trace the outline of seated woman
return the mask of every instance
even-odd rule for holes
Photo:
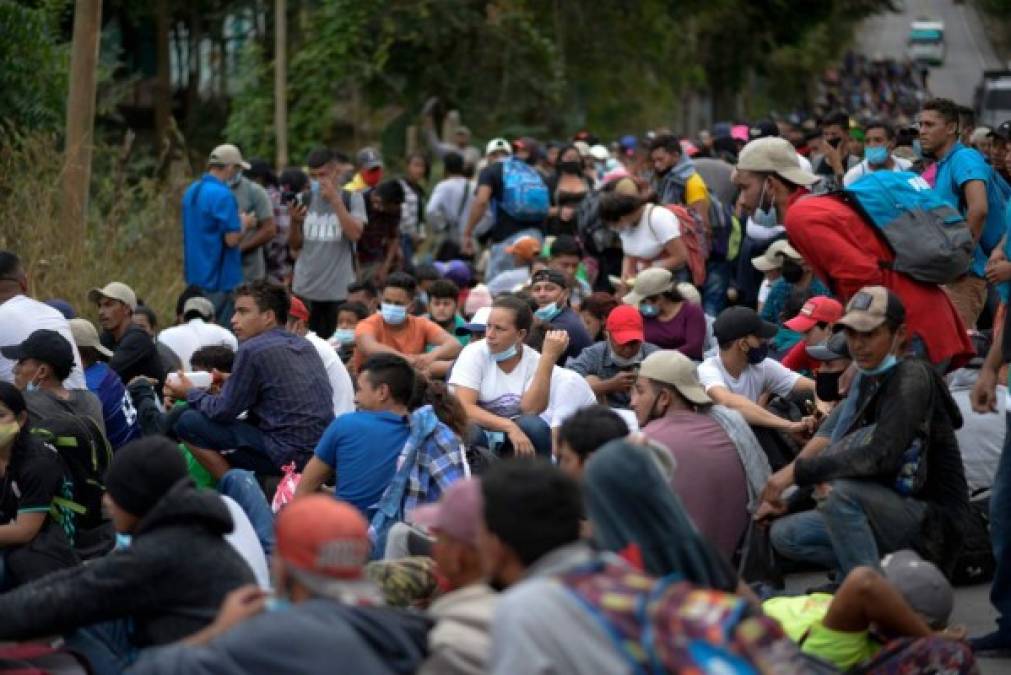
[[[448,383],[463,405],[469,419],[479,427],[480,444],[489,447],[487,432],[496,432],[505,437],[497,452],[503,456],[536,454],[549,457],[551,451],[551,434],[549,426],[540,416],[548,407],[552,370],[567,348],[569,335],[564,331],[549,330],[545,338],[542,355],[523,343],[532,325],[533,315],[527,302],[515,296],[505,295],[495,300],[487,324],[486,338],[465,347],[453,367]]]
[[[604,328],[608,315],[619,304],[611,293],[599,291],[592,294],[584,300],[580,308],[579,315],[591,338],[594,343],[599,342],[605,339]]]
[[[53,500],[62,499],[65,503],[73,500],[70,478],[64,463],[53,447],[45,444],[31,434],[26,403],[20,391],[10,383],[0,381],[0,590],[6,590],[44,576],[51,572],[78,564],[78,558],[73,549],[70,537],[74,530],[74,512],[56,504]]]
[[[642,272],[636,277],[633,290],[624,297],[624,303],[639,307],[644,319],[645,341],[664,349],[676,349],[694,361],[702,361],[707,329],[705,314],[699,305],[685,301],[677,287],[670,271],[658,268],[652,268]]]

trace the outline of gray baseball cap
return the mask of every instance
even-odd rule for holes
[[[946,626],[953,608],[954,599],[952,586],[942,572],[932,563],[923,559],[913,550],[906,549],[886,555],[881,562],[882,570],[886,579],[897,589],[912,608],[923,617],[932,628],[938,629]]]

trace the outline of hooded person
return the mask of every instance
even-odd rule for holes
[[[364,566],[369,556],[368,524],[355,507],[326,495],[317,494],[299,498],[284,508],[275,520],[276,548],[272,561],[275,596],[255,586],[244,586],[228,596],[213,622],[176,645],[149,652],[131,671],[134,675],[197,674],[231,675],[274,672],[327,672],[334,669],[366,675],[415,672],[424,657],[427,634],[432,622],[424,616],[381,606],[381,591],[365,577]]]
[[[649,450],[621,438],[610,442],[592,455],[585,468],[583,476],[584,499],[595,542],[604,550],[621,553],[640,565],[645,572],[658,577],[677,574],[684,580],[703,587],[732,592],[738,589],[739,579],[731,567],[697,531]]]
[[[64,633],[67,645],[86,656],[96,673],[118,673],[135,661],[144,648],[174,642],[204,627],[228,592],[245,583],[255,582],[249,566],[222,536],[234,528],[226,503],[214,492],[195,490],[187,476],[186,464],[173,443],[164,437],[149,437],[129,443],[116,452],[106,474],[106,505],[118,535],[128,535],[131,544],[88,564],[59,572],[0,596],[0,640],[23,640]]]

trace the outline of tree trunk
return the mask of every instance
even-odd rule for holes
[[[102,6],[101,0],[76,0],[71,53],[69,94],[67,108],[65,162],[63,174],[61,220],[63,231],[70,241],[70,260],[81,260],[85,252],[86,226],[92,155],[98,56]]]
[[[285,0],[275,0],[275,79],[274,84],[276,149],[277,147],[276,166],[278,172],[288,165],[287,103],[287,17]]]

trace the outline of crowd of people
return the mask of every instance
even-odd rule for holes
[[[406,157],[404,175],[391,176],[375,147],[348,156],[322,146],[281,172],[225,143],[181,199],[186,288],[165,328],[137,294],[145,279],[113,280],[83,297],[100,326],[80,317],[74,301],[36,299],[17,252],[0,251],[0,641],[38,641],[103,673],[353,672],[357,673],[910,672],[976,673],[975,652],[1011,649],[1010,456],[1004,456],[1007,388],[997,382],[1011,354],[1006,303],[1011,272],[1007,134],[979,135],[952,100],[909,98],[891,86],[913,72],[860,62],[858,72],[872,84],[837,101],[862,113],[828,112],[813,126],[787,120],[721,125],[688,139],[661,128],[607,142],[584,131],[565,142],[494,138],[480,152],[463,126],[441,140],[425,106],[426,150]],[[951,619],[955,584],[991,581],[999,628],[972,641]],[[784,574],[824,570],[824,583],[800,595],[784,590]],[[0,658],[36,658],[21,647],[0,647]]]

